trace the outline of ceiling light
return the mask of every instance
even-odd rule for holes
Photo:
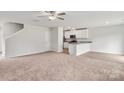
[[[110,24],[110,22],[108,21],[106,21],[105,24]]]
[[[121,22],[124,22],[124,19],[121,19]]]
[[[67,14],[64,12],[51,11],[42,11],[38,17],[43,17],[47,16],[49,19],[49,21],[57,19],[62,20],[64,20],[63,16]]]
[[[55,20],[57,18],[54,16],[49,16],[50,21],[51,20]]]
[[[34,19],[33,22],[40,22],[40,20],[36,19]]]

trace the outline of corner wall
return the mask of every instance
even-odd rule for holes
[[[50,33],[50,43],[51,51],[59,52],[63,52],[63,28],[61,27],[53,27],[49,29],[51,30]]]

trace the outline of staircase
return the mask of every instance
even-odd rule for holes
[[[6,55],[6,48],[7,46],[6,45],[8,40],[12,38],[22,31],[24,29],[24,25],[19,23],[9,22],[5,23],[4,23],[2,27],[2,56],[5,57]]]

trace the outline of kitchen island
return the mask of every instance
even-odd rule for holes
[[[69,54],[73,56],[77,56],[85,53],[89,51],[90,51],[90,43],[91,45],[92,41],[81,41],[79,42],[70,42],[69,44],[69,48],[68,46],[69,50]]]

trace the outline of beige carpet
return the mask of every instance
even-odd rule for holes
[[[24,81],[31,80],[35,81],[36,80],[53,80],[51,81],[58,80],[82,80],[80,81],[85,80],[124,80],[124,56],[113,55],[107,54],[98,53],[90,52],[80,56],[76,57],[70,56],[67,54],[61,53],[49,52],[47,53],[34,55],[21,57],[14,58],[8,59],[1,59],[0,62],[0,80],[14,80],[12,81],[19,80]]]

